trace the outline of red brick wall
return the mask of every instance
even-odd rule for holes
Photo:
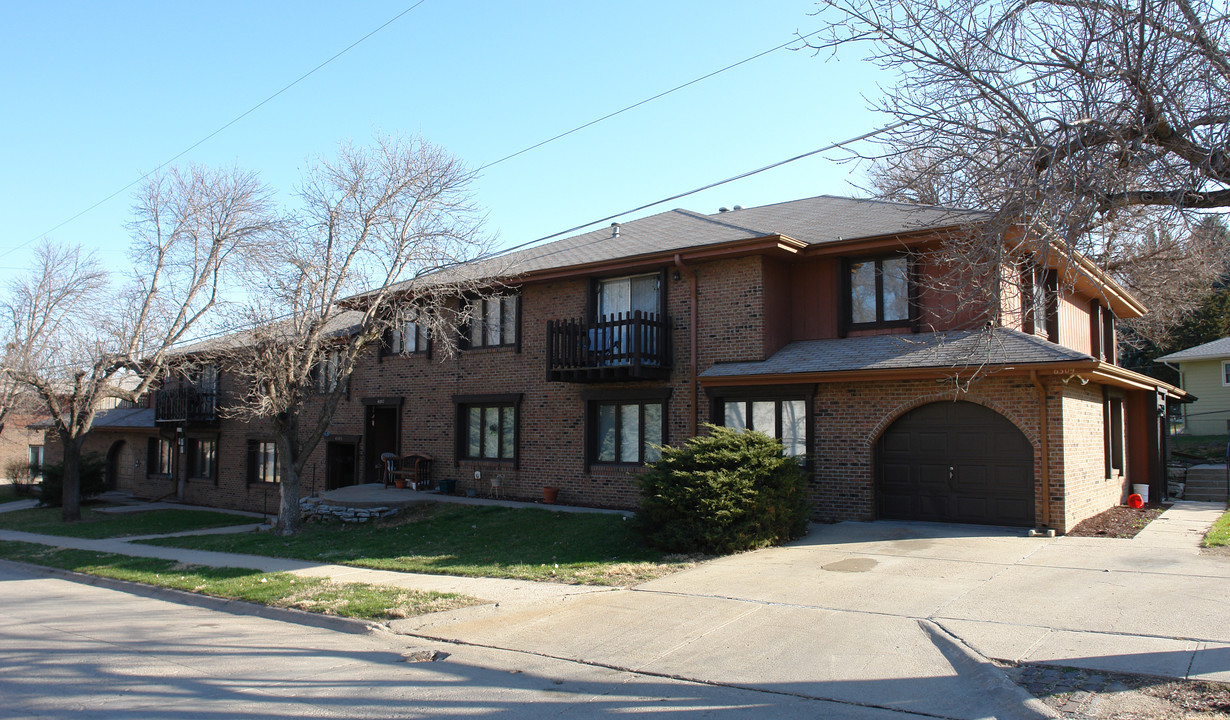
[[[815,433],[814,470],[809,491],[813,518],[820,521],[871,520],[875,518],[875,497],[874,454],[877,440],[894,421],[912,409],[933,402],[967,401],[983,405],[1003,415],[1021,430],[1035,449],[1035,487],[1039,485],[1039,428],[1036,390],[1027,378],[989,377],[973,383],[967,391],[958,391],[951,383],[932,380],[909,380],[869,383],[823,383],[818,386],[814,406]],[[1041,507],[1036,507],[1036,517],[1041,517]]]
[[[1059,424],[1063,442],[1058,443],[1063,477],[1062,500],[1053,504],[1054,519],[1062,531],[1069,530],[1078,522],[1120,503],[1125,497],[1125,477],[1106,478],[1105,466],[1104,422],[1102,388],[1094,383],[1083,385],[1074,380],[1066,384],[1059,382],[1055,383],[1061,415]]]

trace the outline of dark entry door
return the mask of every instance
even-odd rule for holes
[[[398,453],[398,429],[399,411],[396,407],[369,405],[367,411],[364,480],[369,483],[384,482],[383,464],[379,457],[385,453]]]
[[[357,454],[357,445],[352,442],[328,442],[326,450],[326,483],[329,490],[354,485],[356,480]]]
[[[114,443],[109,450],[106,457],[105,478],[105,484],[108,490],[119,490],[119,479],[121,456],[126,442],[121,440]]]
[[[880,518],[1022,526],[1034,525],[1033,449],[1026,437],[1006,418],[983,406],[965,402],[939,402],[920,407],[899,418],[884,432],[877,445],[877,511]]]

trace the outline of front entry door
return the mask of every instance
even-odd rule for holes
[[[326,477],[327,489],[331,490],[355,484],[356,478],[357,452],[357,445],[352,442],[328,442],[326,449]]]
[[[364,482],[370,483],[384,482],[384,465],[380,458],[383,453],[399,453],[398,433],[399,409],[395,407],[372,405],[367,410]]]

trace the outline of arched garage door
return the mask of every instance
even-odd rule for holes
[[[882,435],[876,446],[877,508],[880,518],[1023,526],[1034,525],[1033,449],[1024,435],[1007,419],[986,407],[966,402],[937,402],[911,410],[891,425]]]

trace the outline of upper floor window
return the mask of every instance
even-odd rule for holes
[[[596,313],[599,319],[631,318],[635,312],[641,312],[643,316],[658,315],[661,311],[661,297],[662,277],[660,273],[604,279],[597,282]]]
[[[320,354],[316,373],[317,391],[323,394],[331,392],[337,388],[340,378],[341,351],[322,351]]]
[[[511,346],[517,343],[519,305],[519,295],[508,294],[489,297],[472,301],[470,305],[470,320],[466,339],[469,347]]]
[[[911,318],[910,265],[908,256],[898,254],[848,262],[849,306],[848,320],[851,325],[906,324]]]
[[[1043,335],[1053,342],[1058,342],[1058,291],[1057,272],[1031,264],[1022,269],[1020,282],[1022,302],[1022,328],[1025,333]]]
[[[204,365],[199,371],[193,379],[194,383],[200,392],[208,394],[212,394],[217,393],[219,374],[217,366],[213,365]]]
[[[390,330],[387,342],[390,354],[398,354],[425,353],[428,349],[428,336],[426,323],[420,321],[420,317],[417,310],[407,312],[403,320]]]
[[[1230,361],[1222,361],[1222,386],[1230,386]]]

